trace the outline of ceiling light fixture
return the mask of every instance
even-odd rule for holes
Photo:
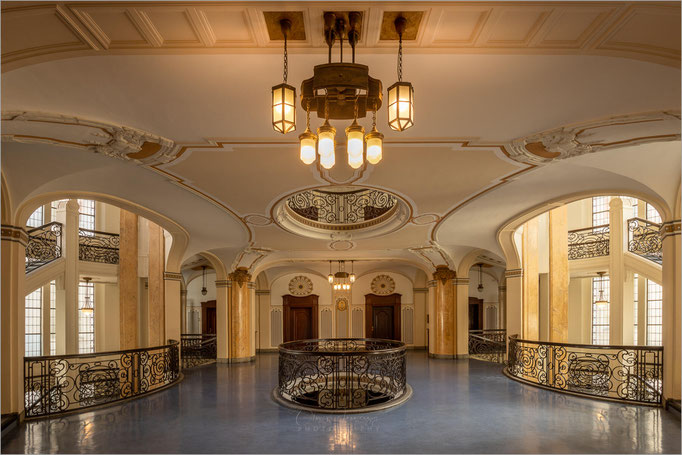
[[[202,296],[203,296],[207,295],[206,280],[206,275],[205,270],[206,272],[206,266],[202,266],[202,287],[201,292]]]
[[[374,165],[379,163],[383,156],[383,135],[376,128],[376,114],[382,103],[382,82],[369,76],[369,66],[355,63],[355,50],[360,37],[359,27],[362,16],[360,12],[350,12],[346,15],[326,12],[324,16],[324,34],[328,49],[328,63],[314,66],[313,77],[302,82],[300,99],[301,105],[306,111],[306,129],[299,137],[301,161],[307,165],[312,164],[319,154],[321,167],[329,170],[335,165],[336,129],[330,124],[330,120],[353,120],[346,129],[348,164],[352,169],[359,169],[367,161]],[[401,15],[393,23],[399,38],[398,59],[398,81],[388,89],[389,98],[388,121],[390,127],[397,131],[403,131],[413,125],[413,105],[414,91],[411,83],[402,81],[402,38],[408,21]],[[294,88],[287,84],[288,70],[288,58],[287,45],[292,26],[291,19],[281,19],[280,26],[284,39],[284,66],[283,83],[272,88],[273,129],[284,134],[296,129],[295,106],[296,93]],[[317,135],[310,130],[310,112],[314,112],[325,122],[317,130]],[[366,136],[363,126],[358,123],[358,118],[365,117],[372,112],[372,129]],[[346,37],[352,52],[351,63],[343,62],[343,47]],[[339,62],[332,64],[332,47],[339,40]]]
[[[603,277],[604,279],[605,272],[596,272],[599,276],[599,295],[598,299],[594,301],[594,304],[600,306],[606,305],[610,302],[604,298],[604,287],[603,289],[604,282]]]
[[[484,264],[478,264],[479,268],[479,283],[477,289],[479,293],[482,293],[484,289],[484,287],[482,283],[482,265]]]
[[[84,300],[83,307],[80,309],[85,313],[94,313],[94,306],[92,301],[92,297],[90,293],[91,288],[90,286],[90,282],[92,278],[88,277],[83,277],[85,284]]]
[[[354,274],[348,274],[345,270],[345,261],[339,260],[338,263],[338,271],[331,276],[331,260],[330,263],[330,283],[332,283],[332,288],[336,291],[346,291],[350,290],[352,284],[355,280]]]

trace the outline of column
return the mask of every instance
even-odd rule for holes
[[[622,322],[622,337],[624,345],[633,345],[634,343],[634,281],[634,272],[625,270],[623,287]]]
[[[539,340],[539,284],[538,261],[538,224],[537,217],[524,224],[522,239],[523,247],[522,259],[523,265],[523,314],[522,337],[531,340]]]
[[[41,318],[41,351],[43,356],[50,355],[50,307],[51,289],[50,282],[42,287]]]
[[[254,285],[250,284],[251,276],[246,267],[238,267],[234,272],[230,273],[228,278],[231,282],[229,305],[230,311],[229,318],[230,335],[229,358],[231,363],[236,362],[242,362],[254,360],[251,354],[251,291]]]
[[[60,202],[56,213],[57,219],[63,225],[62,232],[62,254],[64,258],[65,270],[60,290],[63,291],[63,298],[56,299],[56,321],[58,330],[62,330],[61,335],[57,337],[57,354],[75,354],[79,352],[78,339],[78,292],[79,282],[78,265],[79,249],[78,242],[79,206],[77,200],[71,199],[65,202]]]
[[[643,276],[639,275],[637,279],[638,281],[638,291],[637,296],[638,304],[637,319],[638,323],[637,338],[637,345],[646,345],[647,307],[647,295],[646,280]]]
[[[610,207],[609,218],[610,222],[609,229],[609,280],[610,290],[609,307],[609,344],[614,345],[623,345],[623,327],[624,323],[623,318],[623,290],[625,282],[625,268],[623,254],[623,245],[624,235],[627,235],[627,230],[623,230],[623,202],[621,198],[617,197],[613,197],[610,202]]]
[[[230,280],[216,280],[216,327],[217,359],[218,362],[229,362],[230,350],[230,333],[231,309],[229,303],[232,284]],[[194,318],[193,313],[191,323],[193,324]]]
[[[469,354],[468,347],[468,320],[469,278],[456,278],[452,281],[455,286],[456,322],[455,326],[456,340],[456,351],[455,353],[457,358],[467,358]],[[484,310],[484,318],[486,317]]]
[[[25,345],[24,334],[25,323],[24,318],[25,300],[24,289],[25,265],[25,252],[28,236],[24,228],[10,225],[3,224],[1,230],[1,269],[2,283],[0,297],[0,323],[1,327],[0,338],[1,350],[0,391],[1,414],[23,411],[23,361]]]
[[[682,293],[680,279],[681,268],[680,241],[681,224],[679,220],[664,222],[661,227],[663,264],[662,269],[663,281],[662,285],[663,291],[663,331],[664,365],[663,395],[664,399],[681,399],[681,342],[682,344],[680,321],[682,315],[681,306]],[[645,321],[639,323],[645,326]]]
[[[180,293],[181,317],[181,333],[189,333],[189,330],[187,318],[187,290],[181,288]]]
[[[160,346],[166,344],[165,328],[166,324],[165,320],[166,312],[164,302],[164,294],[165,290],[164,279],[165,250],[164,245],[164,237],[162,228],[154,223],[148,221],[149,243],[148,266],[148,317],[147,321],[148,325],[148,346]]]
[[[507,337],[515,335],[522,337],[523,329],[523,269],[508,269],[505,271],[506,291],[506,325]]]
[[[457,315],[456,310],[456,295],[454,283],[456,273],[443,265],[437,267],[433,277],[435,284],[433,325],[434,335],[434,345],[432,351],[428,354],[432,357],[441,358],[456,358],[456,343],[457,339],[456,328]]]
[[[507,279],[503,278],[503,284],[499,285],[498,290],[498,301],[499,299],[498,308],[498,328],[502,329],[506,328],[506,320],[507,302],[506,304],[507,296],[507,291],[506,280]]]
[[[567,207],[563,206],[549,211],[549,314],[549,342],[568,342],[568,302],[569,296],[568,289],[570,279],[568,261]]]
[[[119,276],[119,304],[120,326],[120,349],[133,349],[138,347],[138,216],[121,208],[120,216]]]
[[[182,296],[181,283],[182,275],[178,272],[170,272],[166,271],[164,274],[164,281],[165,289],[164,293],[165,303],[165,338],[168,339],[179,341],[182,331],[184,317],[183,312],[185,308],[182,303],[183,298]],[[185,292],[185,300],[186,298],[186,290]]]

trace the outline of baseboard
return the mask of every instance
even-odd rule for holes
[[[278,348],[260,348],[255,352],[260,353],[276,353],[279,351]]]
[[[429,352],[428,357],[436,359],[448,359],[452,360],[459,359],[468,359],[470,355],[466,354],[455,354],[451,355],[447,354],[438,354],[430,353]]]
[[[256,358],[256,356],[249,356],[251,357],[233,358],[220,358],[216,359],[216,362],[219,363],[233,364],[240,363],[246,363],[254,361]]]

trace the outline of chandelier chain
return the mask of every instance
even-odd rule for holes
[[[402,80],[402,61],[403,57],[402,46],[402,32],[399,36],[399,40],[398,59],[397,67],[398,77],[398,81],[401,82]]]
[[[283,77],[284,83],[287,83],[288,75],[288,60],[287,39],[287,35],[285,32],[284,37],[284,58],[283,73]]]

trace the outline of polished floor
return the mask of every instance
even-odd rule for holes
[[[9,453],[413,453],[680,453],[680,419],[672,414],[659,408],[618,404],[575,397],[522,385],[503,376],[498,365],[478,361],[429,359],[423,350],[408,353],[408,381],[414,389],[414,396],[402,406],[384,411],[358,415],[327,415],[296,411],[274,404],[269,395],[276,382],[277,354],[260,354],[254,364],[208,365],[189,370],[180,385],[154,395],[109,408],[55,419],[35,421],[21,425],[3,440],[2,452]]]

